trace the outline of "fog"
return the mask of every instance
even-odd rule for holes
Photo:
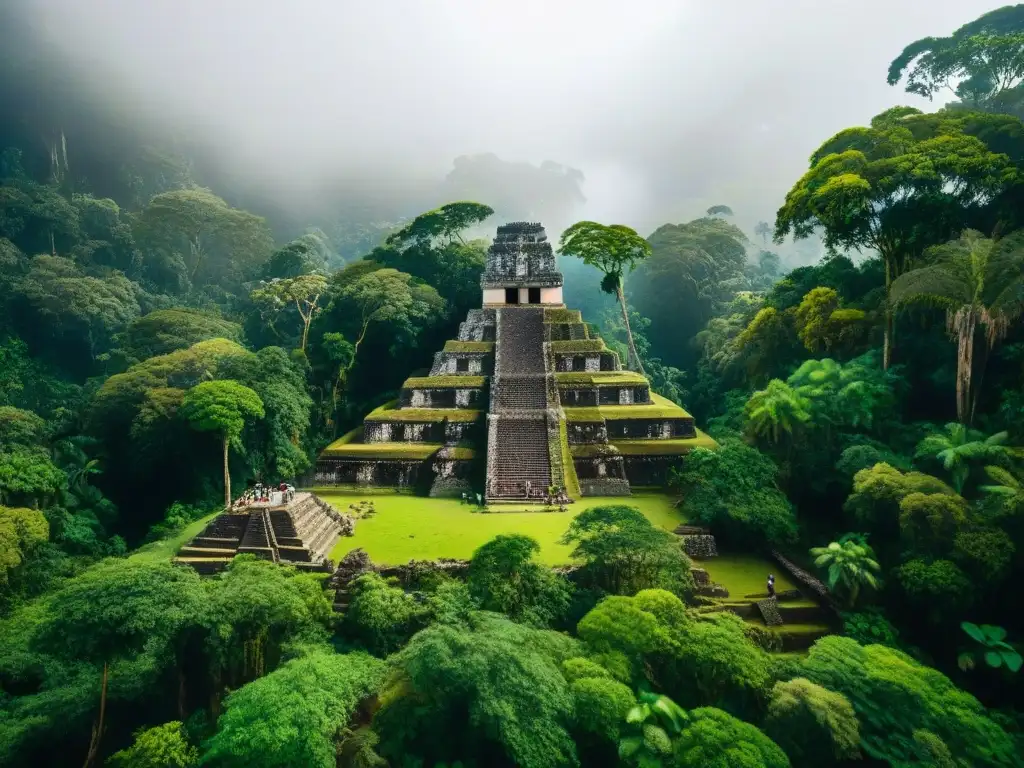
[[[289,206],[305,205],[322,187],[370,177],[398,185],[441,181],[458,155],[491,152],[508,161],[555,161],[584,171],[586,198],[576,215],[631,225],[646,233],[662,223],[689,220],[714,203],[730,204],[744,227],[773,216],[790,184],[806,169],[806,158],[823,139],[898,103],[936,107],[885,83],[887,64],[908,42],[927,35],[943,35],[997,5],[991,0],[521,0],[376,0],[20,0],[33,29],[72,62],[82,84],[131,120],[155,122],[200,138],[243,182]]]

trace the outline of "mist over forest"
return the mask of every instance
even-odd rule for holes
[[[0,767],[169,768],[875,768],[1024,768],[1024,621],[1015,592],[1024,577],[1024,7],[967,0],[478,1],[460,0],[7,0],[0,4]]]

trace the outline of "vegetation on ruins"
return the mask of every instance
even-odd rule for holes
[[[912,41],[892,60],[887,81],[919,96],[957,98],[929,113],[899,105],[822,140],[770,213],[702,201],[687,215],[644,231],[580,220],[561,234],[562,263],[536,283],[581,299],[532,309],[537,388],[526,392],[542,444],[545,503],[487,504],[483,432],[501,339],[480,303],[492,224],[557,211],[560,226],[578,217],[584,175],[571,168],[463,156],[440,187],[377,204],[369,182],[351,184],[359,206],[299,200],[285,213],[229,181],[209,157],[150,128],[123,135],[97,101],[26,85],[33,99],[6,99],[26,68],[0,82],[10,119],[0,133],[0,766],[238,767],[789,766],[918,765],[1007,768],[1024,765],[1024,620],[1015,602],[1024,562],[1024,5],[999,8],[944,35]],[[264,560],[208,535],[212,575],[182,565],[240,488],[315,480],[318,459],[419,467],[433,481],[446,463],[466,468],[441,498],[393,488],[325,488],[320,495],[356,524],[351,536],[323,540],[336,574]],[[524,254],[549,248],[538,224],[517,223]]]

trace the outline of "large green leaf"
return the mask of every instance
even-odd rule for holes
[[[981,629],[990,641],[994,641],[996,642],[1004,640],[1007,634],[1005,629],[1001,626],[985,625],[981,625],[980,629]]]
[[[1002,651],[1001,654],[1003,660],[1009,670],[1015,673],[1021,669],[1023,660],[1021,654],[1015,651]]]
[[[985,658],[986,662],[990,667],[999,668],[1003,662],[1003,658],[1000,653],[993,651],[985,652]]]
[[[962,622],[961,625],[962,630],[968,634],[971,638],[980,643],[985,643],[986,639],[985,634],[979,626],[969,622]]]

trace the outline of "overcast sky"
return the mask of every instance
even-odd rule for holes
[[[508,160],[553,160],[585,171],[586,216],[651,229],[659,223],[689,220],[713,203],[728,203],[743,220],[770,219],[814,148],[833,133],[899,103],[934,108],[885,82],[888,63],[907,43],[926,35],[944,35],[1001,3],[990,0],[350,0],[27,0],[40,31],[67,51],[93,85],[121,109],[201,131],[259,184],[293,195],[354,171],[443,178],[456,155],[491,151]]]

